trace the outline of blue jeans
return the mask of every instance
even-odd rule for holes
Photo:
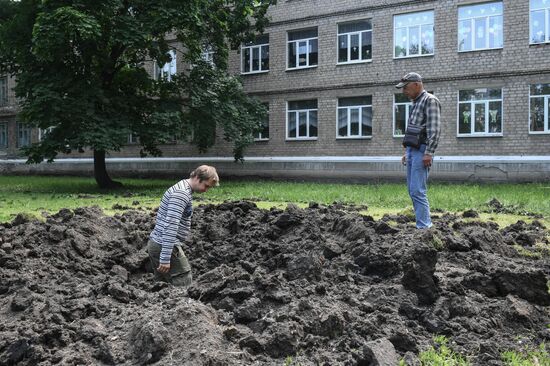
[[[423,162],[423,158],[426,147],[426,145],[422,144],[419,149],[408,147],[406,149],[407,181],[407,188],[413,204],[416,218],[416,227],[420,229],[428,228],[432,226],[430,215],[430,209],[427,194],[427,183],[429,168],[424,166]]]

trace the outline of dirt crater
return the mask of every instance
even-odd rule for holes
[[[188,291],[152,281],[145,248],[156,212],[133,210],[110,218],[96,208],[64,209],[40,222],[20,216],[0,227],[0,365],[126,365],[145,364],[168,365],[282,365],[288,356],[301,365],[393,365],[403,356],[411,366],[419,362],[415,355],[430,345],[434,334],[447,335],[454,350],[468,356],[474,365],[501,365],[500,352],[549,341],[549,313],[550,297],[547,286],[550,264],[547,257],[533,258],[519,255],[514,245],[530,251],[538,244],[548,244],[548,230],[538,222],[519,222],[504,229],[493,223],[467,222],[457,215],[442,213],[434,219],[435,227],[426,231],[416,230],[408,216],[387,216],[378,221],[340,205],[325,206],[313,203],[303,210],[291,204],[287,209],[260,210],[253,202],[242,201],[196,207],[191,237],[184,247],[193,267],[195,281]]]

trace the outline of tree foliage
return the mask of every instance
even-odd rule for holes
[[[233,141],[235,159],[241,159],[266,111],[259,101],[246,97],[239,79],[227,73],[228,50],[262,32],[267,22],[266,11],[274,0],[22,0],[0,0],[0,73],[9,73],[17,78],[15,92],[20,104],[19,119],[42,129],[50,129],[42,140],[24,150],[29,162],[51,161],[59,154],[91,148],[101,167],[106,152],[119,150],[126,144],[129,133],[137,137],[142,145],[141,154],[161,155],[159,145],[173,140],[175,136],[192,141],[203,152],[214,144],[216,131],[223,130],[225,140]],[[190,67],[180,72],[169,81],[165,79],[155,80],[145,67],[150,60],[161,66],[171,61],[169,51],[173,45],[166,40],[174,36],[178,42],[177,55]],[[206,43],[215,50],[214,67],[199,58]],[[108,186],[110,179],[103,171],[108,180],[98,184]]]

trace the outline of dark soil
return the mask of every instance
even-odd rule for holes
[[[96,208],[65,209],[39,223],[20,215],[10,223],[0,224],[0,365],[283,365],[286,359],[300,365],[396,365],[403,356],[409,365],[418,365],[417,354],[432,345],[434,335],[446,335],[453,350],[467,356],[474,365],[501,365],[501,352],[520,349],[550,341],[549,322],[550,297],[547,286],[550,264],[547,257],[536,259],[519,256],[513,245],[532,250],[536,243],[548,244],[548,231],[539,223],[528,224],[521,222],[502,229],[496,223],[466,222],[457,215],[439,213],[432,230],[416,231],[410,216],[386,216],[379,222],[338,205],[327,207],[313,203],[305,210],[291,205],[285,210],[260,210],[251,202],[233,202],[199,207],[195,210],[192,236],[186,246],[195,281],[188,291],[153,281],[144,249],[154,222],[155,212],[131,211],[110,218]]]

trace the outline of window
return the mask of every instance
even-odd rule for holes
[[[407,126],[410,113],[410,109],[412,108],[412,101],[401,93],[394,95],[394,116],[393,137],[404,137]],[[428,91],[428,93],[433,94],[433,91]]]
[[[532,133],[550,133],[550,84],[536,84],[530,86],[530,118],[529,131]]]
[[[426,11],[424,12],[412,13],[394,16],[394,58],[423,56],[434,54],[434,11]]]
[[[127,137],[127,144],[137,144],[139,141],[138,137],[134,134],[133,133],[129,133]]]
[[[7,105],[8,101],[8,88],[7,81],[8,81],[6,76],[0,76],[0,106],[4,106]]]
[[[248,42],[241,47],[242,63],[242,68],[241,72],[245,74],[250,73],[257,73],[269,71],[269,35],[261,35],[253,42]]]
[[[287,65],[288,69],[297,69],[317,66],[318,62],[318,39],[317,28],[311,29],[288,32],[288,63]]]
[[[359,22],[347,23],[338,25],[338,63],[349,63],[365,61],[372,59],[372,26],[370,20],[364,20]]]
[[[50,127],[45,129],[39,128],[38,131],[38,140],[41,141],[45,136],[53,131],[54,127]]]
[[[471,5],[459,7],[458,32],[458,51],[470,51],[488,49],[503,48],[503,9],[502,2],[493,2],[476,5]]]
[[[31,129],[29,125],[25,123],[19,123],[18,121],[17,126],[17,147],[19,148],[23,147],[28,146],[31,144]]]
[[[474,90],[463,90],[459,91],[458,122],[458,135],[502,135],[502,89],[476,89]]]
[[[541,43],[550,42],[550,0],[530,0],[530,43],[533,44]]]
[[[404,136],[406,129],[410,112],[412,105],[412,101],[402,94],[395,94],[394,99],[394,122],[393,133],[394,137],[400,137]]]
[[[262,125],[261,130],[256,133],[255,132],[254,139],[257,141],[269,140],[269,104],[264,104],[268,112],[265,117],[262,121]]]
[[[0,122],[0,149],[4,149],[8,147],[8,126],[7,122]]]
[[[355,138],[368,137],[372,136],[372,96],[364,96],[360,97],[338,98],[337,125],[337,138]]]
[[[171,56],[171,61],[166,63],[161,68],[156,62],[154,65],[155,68],[154,73],[154,80],[161,80],[163,79],[167,81],[172,81],[172,76],[177,73],[176,50],[171,50],[167,53]]]
[[[318,135],[317,110],[318,104],[317,100],[305,100],[303,101],[289,101],[287,105],[287,139],[316,139]]]
[[[204,45],[201,54],[201,60],[202,60],[208,63],[213,66],[214,64],[214,55],[215,53],[212,46],[208,45]]]

